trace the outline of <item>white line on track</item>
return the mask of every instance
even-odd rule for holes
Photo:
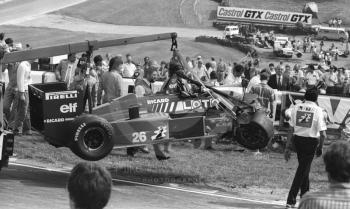
[[[199,191],[178,187],[171,187],[167,186],[155,185],[150,184],[131,181],[118,179],[113,179],[114,182],[119,182],[132,184],[136,185],[145,186],[164,189],[172,190],[190,193],[209,196],[222,198],[231,199],[256,203],[279,206],[283,206],[285,205],[280,202],[274,201],[263,201],[237,197],[227,195],[217,194],[214,193],[210,191]],[[43,167],[24,164],[20,163],[10,162],[9,164],[11,165],[24,167],[53,172],[69,174],[70,170],[59,169],[55,168],[49,168]]]

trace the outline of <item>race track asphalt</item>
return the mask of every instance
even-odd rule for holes
[[[7,168],[4,168],[0,174],[0,208],[29,209],[27,208],[46,209],[60,209],[69,208],[68,194],[66,188],[66,184],[69,174],[60,172],[15,165],[11,165]],[[109,209],[116,208],[124,208],[143,209],[150,208],[154,209],[169,208],[173,209],[178,208],[183,208],[206,209],[210,208],[217,209],[225,208],[240,209],[246,208],[255,209],[277,209],[283,207],[271,204],[265,204],[257,202],[229,198],[224,196],[220,197],[211,195],[189,192],[157,187],[122,182],[115,180],[110,201],[107,208]]]

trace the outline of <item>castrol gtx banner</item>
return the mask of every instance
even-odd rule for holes
[[[244,8],[230,7],[223,7],[219,6],[217,12],[217,16],[218,20],[225,20],[229,21],[231,20],[253,22],[267,23],[280,24],[294,24],[298,22],[301,22],[305,24],[312,25],[312,14],[300,13],[293,12],[275,11],[271,10],[253,9]]]

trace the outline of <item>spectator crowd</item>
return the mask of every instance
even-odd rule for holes
[[[205,85],[216,86],[242,87],[249,93],[261,94],[266,101],[260,101],[268,106],[266,100],[269,96],[264,94],[271,91],[265,91],[267,87],[281,91],[289,91],[304,92],[308,88],[319,85],[321,94],[349,96],[350,88],[350,71],[343,67],[338,67],[332,64],[332,57],[326,53],[317,64],[311,64],[304,66],[297,64],[292,65],[283,61],[276,63],[271,63],[267,66],[262,66],[259,59],[252,58],[249,54],[237,63],[227,62],[220,58],[212,57],[206,60],[200,56],[194,57],[186,57],[185,70],[187,76],[202,81]],[[61,61],[55,69],[56,80],[66,82],[68,90],[78,90],[90,93],[92,107],[103,104],[121,96],[121,90],[123,85],[123,78],[135,78],[135,86],[141,79],[146,79],[149,74],[153,74],[151,81],[157,80],[165,82],[169,79],[169,62],[163,60],[159,62],[149,57],[144,57],[143,62],[135,62],[131,54],[112,56],[108,54],[104,57],[100,55],[93,56],[92,61],[86,53],[79,56],[71,52],[66,59]],[[30,64],[34,61],[26,61],[18,63],[12,63],[2,66],[2,71],[8,68],[9,76],[9,83],[6,88],[5,94],[4,109],[6,117],[17,133],[23,133],[23,125],[30,127],[28,109],[29,103],[27,89],[31,79],[30,74]],[[24,47],[20,44],[15,44],[11,38],[5,38],[3,32],[0,36],[0,47],[4,53],[27,49],[29,45]],[[292,46],[297,50],[301,49],[316,53],[317,47],[314,41],[309,37],[305,37],[302,43],[298,41],[292,41]],[[257,93],[255,86],[265,82],[263,93]],[[323,42],[320,42],[320,51],[324,50]],[[329,51],[338,49],[333,44]],[[332,53],[336,61],[338,53]],[[29,134],[31,128],[25,128]]]
[[[320,93],[332,95],[342,95],[349,96],[350,73],[345,67],[337,67],[328,60],[324,64],[301,66],[299,64],[291,65],[282,61],[278,63],[271,63],[267,66],[262,66],[259,59],[253,59],[248,55],[237,63],[226,62],[222,59],[217,60],[213,57],[206,61],[200,56],[194,58],[186,57],[183,69],[185,75],[195,80],[200,81],[209,86],[243,87],[246,93],[256,94],[260,102],[271,117],[273,103],[275,99],[274,90],[303,92],[318,85]],[[125,57],[121,55],[112,56],[108,54],[104,58],[100,55],[94,56],[91,63],[88,55],[84,53],[79,57],[72,52],[67,59],[61,61],[55,69],[55,75],[57,80],[64,82],[69,90],[76,90],[90,93],[93,106],[101,105],[121,96],[121,88],[123,84],[123,77],[136,79],[134,92],[138,97],[152,94],[152,83],[156,80],[163,81],[170,84],[167,93],[172,93],[171,86],[177,84],[170,81],[174,76],[174,65],[165,61],[158,62],[146,56],[143,63],[134,62],[132,55],[128,53]],[[336,205],[343,204],[345,209],[349,207],[350,158],[349,153],[350,149],[348,141],[332,144],[324,156],[324,160],[330,183],[330,189],[317,193],[307,193],[301,201],[300,208],[326,208],[325,205]],[[111,195],[112,181],[110,174],[103,168],[95,164],[80,163],[72,171],[67,186],[71,203],[71,208],[104,208],[107,204]],[[16,63],[10,63],[0,66],[3,72],[6,68],[9,73],[9,82],[6,87],[4,99],[4,111],[5,117],[16,134],[30,134],[28,86],[31,82],[31,66],[33,61],[29,60]],[[31,46],[15,45],[11,38],[4,39],[4,34],[0,34],[0,58],[7,52],[23,50]],[[158,145],[154,145],[154,149],[159,160],[164,160],[169,158],[166,154],[169,145],[165,145],[162,151]],[[189,90],[194,87],[190,85]]]

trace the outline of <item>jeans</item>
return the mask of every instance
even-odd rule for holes
[[[309,174],[311,166],[319,141],[317,138],[300,137],[295,135],[294,138],[294,143],[296,151],[299,164],[291,187],[288,196],[287,200],[287,204],[296,204],[296,199],[299,189],[301,198],[305,193],[309,191],[310,186],[309,179]]]
[[[7,86],[6,91],[5,89],[4,97],[3,110],[5,117],[9,124],[14,120],[14,115],[16,111],[13,110],[16,109],[11,107],[15,106],[13,104],[15,100],[16,95],[16,91],[14,88]]]
[[[30,131],[31,129],[30,117],[29,110],[29,98],[28,91],[27,91],[24,93],[25,99],[24,101],[20,99],[19,94],[19,92],[16,93],[15,100],[13,106],[17,111],[15,113],[15,119],[14,130],[20,132],[18,133],[23,133],[23,131]],[[24,130],[23,125],[24,124],[26,125],[25,129],[27,130]]]

